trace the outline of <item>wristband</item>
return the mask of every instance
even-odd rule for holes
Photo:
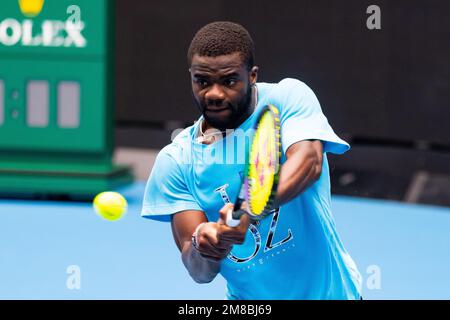
[[[192,246],[197,250],[199,250],[198,244],[197,233],[198,235],[198,230],[199,230],[201,226],[202,226],[207,222],[202,222],[204,223],[200,223],[196,228],[193,234],[192,235],[191,239],[192,241]]]

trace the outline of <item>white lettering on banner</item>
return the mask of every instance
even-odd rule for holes
[[[87,46],[87,41],[82,33],[85,27],[84,22],[73,23],[72,21],[46,20],[43,21],[40,27],[40,32],[34,33],[38,28],[34,25],[33,20],[27,19],[20,22],[15,19],[8,18],[0,22],[0,45],[11,46],[19,44],[23,46],[66,47],[72,47],[83,48]]]
[[[75,24],[71,22],[67,21],[65,25],[68,36],[65,40],[64,46],[67,47],[71,46],[72,43],[74,43],[76,47],[85,47],[86,45],[86,40],[81,34],[81,30],[85,29],[84,28],[84,23],[82,22]]]
[[[21,38],[22,34],[22,29],[20,24],[17,20],[13,19],[5,19],[0,25],[0,42],[7,46],[12,46],[18,43]]]

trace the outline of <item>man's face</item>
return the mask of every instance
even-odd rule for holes
[[[249,72],[239,53],[234,53],[215,57],[201,56],[195,54],[192,59],[190,71],[194,98],[208,124],[220,130],[236,128],[251,114],[252,86],[256,81],[257,68],[255,67]]]

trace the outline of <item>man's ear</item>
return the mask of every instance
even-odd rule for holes
[[[250,71],[250,83],[253,85],[255,85],[257,81],[257,77],[259,68],[257,66],[253,66],[251,70]]]

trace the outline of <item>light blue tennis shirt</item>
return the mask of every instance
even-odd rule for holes
[[[220,209],[228,202],[234,203],[238,193],[245,164],[245,153],[249,144],[253,125],[260,110],[265,104],[273,104],[280,110],[282,146],[284,163],[286,150],[295,142],[310,139],[322,140],[324,148],[323,168],[320,178],[305,191],[260,222],[250,225],[243,245],[235,245],[227,258],[222,261],[220,274],[227,280],[227,299],[360,299],[361,277],[354,262],[344,247],[338,235],[331,211],[330,178],[326,153],[342,154],[351,147],[335,134],[328,122],[313,91],[301,81],[287,78],[277,83],[257,83],[258,102],[254,113],[237,129],[228,133],[225,138],[209,145],[199,143],[197,139],[202,117],[194,125],[183,130],[169,145],[162,149],[158,155],[147,183],[143,202],[142,217],[169,222],[173,214],[186,210],[202,210],[210,221],[217,222]]]

